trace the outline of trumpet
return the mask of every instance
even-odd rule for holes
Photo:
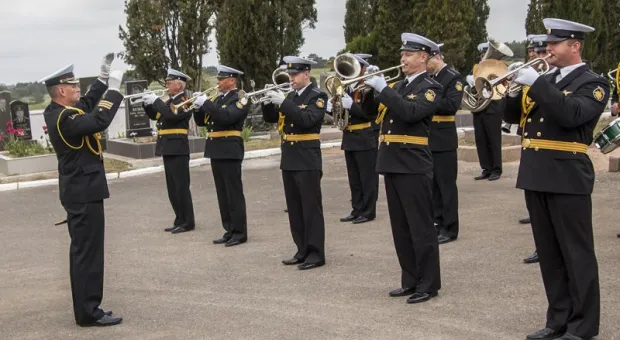
[[[358,76],[361,72],[362,67],[359,61],[350,53],[345,53],[337,56],[334,60],[334,69],[337,74],[327,77],[325,84],[326,91],[329,96],[342,95],[345,87],[359,82],[373,76],[397,70],[397,75],[393,77],[386,77],[384,81],[389,82],[401,77],[401,68],[405,65],[403,64],[374,72]],[[357,89],[361,90],[364,89],[367,85],[363,84]]]
[[[240,100],[243,105],[247,104],[248,98],[254,104],[263,103],[267,101],[266,93],[270,91],[280,90],[286,94],[294,90],[292,87],[292,82],[290,82],[290,77],[288,73],[285,69],[281,68],[277,68],[272,74],[272,80],[274,84],[266,84],[264,89],[251,92],[247,93],[243,91],[239,91]],[[252,87],[255,82],[251,81]]]
[[[197,98],[203,95],[207,95],[210,101],[214,96],[218,95],[219,91],[217,86],[214,87],[208,88],[208,89],[199,93],[194,94],[193,96],[186,100],[180,103],[175,105],[175,104],[171,105],[171,108],[173,112],[178,112],[178,109],[183,107],[190,103],[192,103],[193,104],[183,110],[188,111],[195,109],[197,106],[194,102]],[[212,94],[210,93],[213,92]]]
[[[502,84],[521,70],[527,67],[533,67],[538,70],[539,74],[542,75],[546,74],[551,68],[546,60],[552,55],[547,55],[542,58],[536,58],[518,67],[504,75],[495,79],[491,80],[482,77],[475,80],[475,86],[479,91],[483,98],[487,99],[491,98],[497,85]],[[515,84],[503,92],[497,91],[502,96],[508,93],[514,93],[518,92],[522,89],[522,85]],[[537,64],[537,68],[533,66]]]
[[[164,89],[159,89],[157,90],[152,90],[130,95],[127,95],[122,98],[127,99],[129,99],[129,103],[130,105],[134,105],[142,103],[142,97],[147,94],[155,94],[159,97],[164,96],[168,90]]]
[[[615,68],[617,69],[611,70],[608,74],[608,78],[609,76],[610,80],[615,81],[618,76],[618,72],[619,68]]]

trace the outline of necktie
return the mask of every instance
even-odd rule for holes
[[[552,75],[552,76],[551,80],[552,84],[556,84],[557,82],[561,80],[561,74],[560,69],[556,69],[556,70]],[[560,77],[560,79],[557,78]]]

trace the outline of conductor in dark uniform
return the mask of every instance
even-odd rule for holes
[[[113,52],[104,57],[101,67],[101,74],[85,95],[81,97],[79,80],[75,78],[72,64],[42,79],[52,100],[43,113],[51,143],[57,155],[59,180],[59,199],[67,214],[66,220],[71,239],[70,252],[70,269],[71,287],[75,322],[80,326],[109,326],[121,323],[123,319],[99,308],[103,298],[104,270],[104,250],[105,220],[103,200],[109,198],[109,194],[100,143],[101,133],[110,125],[123,99],[123,95],[119,91],[123,74],[122,70],[110,72],[110,67],[114,57]]]
[[[163,156],[163,160],[168,194],[176,218],[171,226],[164,229],[174,234],[195,230],[195,223],[193,205],[190,189],[190,177],[189,166],[190,156],[188,136],[189,126],[189,121],[192,117],[193,110],[186,110],[187,106],[179,107],[176,106],[188,99],[183,95],[187,81],[192,80],[189,76],[173,69],[169,69],[166,81],[169,99],[165,102],[153,94],[148,94],[143,97],[143,103],[146,114],[152,120],[157,120],[157,131],[156,156]]]
[[[436,296],[441,287],[439,253],[437,234],[433,222],[433,159],[428,143],[433,115],[438,111],[442,90],[441,85],[430,77],[427,71],[427,64],[431,51],[438,48],[437,44],[426,38],[413,33],[403,33],[401,37],[402,44],[401,51],[402,71],[406,78],[388,87],[383,76],[374,76],[366,80],[366,84],[373,87],[378,95],[377,100],[388,109],[380,111],[377,121],[381,124],[377,165],[377,172],[384,175],[389,214],[396,251],[402,271],[401,287],[390,292],[390,296],[409,296],[407,303],[417,303],[426,301]]]
[[[376,219],[376,206],[378,191],[379,176],[376,172],[376,164],[379,128],[375,122],[378,112],[378,104],[374,97],[374,90],[370,87],[360,88],[364,85],[362,80],[356,84],[352,84],[345,89],[345,94],[341,99],[342,108],[348,111],[348,125],[344,128],[341,147],[344,151],[351,196],[352,211],[349,215],[340,219],[341,222],[351,222],[356,225]],[[366,72],[378,71],[377,66],[371,67],[365,59],[372,56],[368,54],[353,54],[362,67],[358,76],[362,76]],[[327,104],[327,112],[332,113],[332,98]]]
[[[458,201],[458,190],[457,186],[458,162],[457,156],[458,140],[455,121],[455,116],[461,105],[463,93],[463,78],[459,73],[445,63],[439,47],[432,51],[427,65],[429,73],[433,79],[441,84],[443,88],[437,101],[438,108],[432,119],[430,132],[429,145],[433,158],[433,200],[434,220],[438,233],[438,241],[440,245],[457,239],[459,232]]]
[[[277,123],[282,142],[281,147],[281,170],[292,237],[297,247],[297,251],[292,258],[281,261],[286,265],[298,265],[298,269],[305,270],[325,265],[324,245],[325,241],[325,232],[321,189],[322,167],[322,156],[320,146],[320,132],[326,109],[327,95],[316,88],[310,81],[310,72],[313,61],[293,56],[286,56],[284,60],[290,77],[292,90],[286,95],[280,91],[268,91],[266,95],[267,101],[263,108],[263,117],[266,122]]]
[[[480,165],[482,169],[482,174],[474,178],[480,180],[487,179],[491,181],[500,179],[502,172],[502,152],[501,147],[502,141],[501,132],[504,107],[504,101],[500,100],[493,100],[486,108],[478,112],[473,112],[475,141]],[[479,49],[488,48],[488,43],[479,45]]]
[[[205,95],[198,97],[194,103],[198,108],[194,113],[194,120],[198,126],[205,126],[208,134],[206,139],[204,157],[210,158],[212,171],[216,189],[221,219],[225,233],[222,237],[213,241],[216,244],[223,244],[227,247],[238,245],[247,241],[247,225],[246,204],[243,190],[242,177],[242,162],[244,158],[244,141],[241,135],[250,106],[239,100],[238,77],[244,73],[228,66],[219,65],[217,78],[219,94],[209,98]]]
[[[523,127],[522,152],[516,188],[524,189],[548,304],[545,328],[527,336],[527,339],[589,339],[599,334],[600,312],[600,297],[597,258],[595,254],[592,227],[592,205],[591,194],[593,190],[595,175],[592,163],[586,152],[593,139],[593,131],[609,99],[609,85],[607,80],[596,74],[582,61],[581,54],[586,33],[594,31],[592,27],[562,19],[543,19],[547,33],[547,51],[552,55],[547,61],[558,69],[552,73],[542,76],[531,67],[523,68],[515,75],[514,82],[529,87],[526,92],[506,99],[507,105],[505,120],[510,123],[519,123],[521,116],[521,101],[524,96],[534,104],[527,116]]]

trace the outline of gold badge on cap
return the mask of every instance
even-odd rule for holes
[[[426,91],[425,96],[425,97],[428,101],[433,102],[436,96],[435,92],[431,89],[430,89]]]
[[[597,86],[597,87],[593,92],[594,97],[599,101],[601,101],[604,99],[605,95],[605,90],[599,86]]]
[[[240,109],[242,109],[244,105],[245,104],[240,101],[239,100],[236,104],[236,106]]]
[[[320,108],[323,108],[325,103],[324,104],[324,100],[321,98],[319,98],[316,103],[316,106]]]
[[[463,86],[461,82],[459,81],[457,81],[455,85],[455,87],[458,91],[462,91],[463,90]]]

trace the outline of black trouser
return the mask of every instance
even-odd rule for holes
[[[104,206],[103,201],[88,203],[68,203],[62,204],[67,213],[68,232],[71,238],[70,253],[70,274],[73,305],[75,320],[77,324],[88,324],[100,319],[104,314],[100,307],[103,295],[104,271],[104,245],[105,225]]]
[[[366,217],[372,219],[376,218],[376,205],[378,194],[378,186],[379,176],[375,169],[378,149],[375,149],[360,151],[345,151],[345,157],[351,194],[352,210],[351,215],[358,217]]]
[[[242,160],[229,160],[211,159],[211,166],[216,188],[217,195],[222,224],[225,230],[224,239],[232,239],[243,240],[247,239],[247,228],[246,205],[243,189],[242,178]]]
[[[169,199],[175,214],[174,226],[182,227],[190,230],[195,228],[194,211],[190,188],[189,155],[164,155],[163,158],[167,188]]]
[[[282,171],[283,182],[290,226],[293,240],[297,247],[297,253],[293,256],[308,263],[317,263],[325,261],[324,249],[325,237],[325,232],[322,202],[321,183],[322,171],[318,170],[310,171]]]
[[[408,174],[385,174],[384,176],[388,206],[395,248],[402,271],[401,288],[410,288],[415,287],[415,292],[428,293],[438,291],[441,287],[439,253],[438,241],[433,222],[432,189],[432,173],[416,175]]]
[[[474,122],[474,130],[476,147],[480,165],[484,173],[491,173],[502,174],[502,152],[501,148],[502,140],[501,130],[502,118],[502,112],[497,112],[491,113],[483,112],[482,113],[474,114],[473,118]]]
[[[455,239],[458,237],[459,229],[458,206],[458,191],[456,182],[458,170],[457,155],[457,150],[452,151],[438,152],[433,152],[433,201],[434,219],[437,224],[437,232],[442,235]]]
[[[597,261],[593,241],[591,195],[583,195],[557,194],[529,191],[525,191],[526,201],[531,217],[531,224],[538,253],[543,281],[548,302],[547,321],[546,327],[558,330],[565,329],[573,335],[585,338],[595,337],[599,333],[600,311],[600,297]]]

